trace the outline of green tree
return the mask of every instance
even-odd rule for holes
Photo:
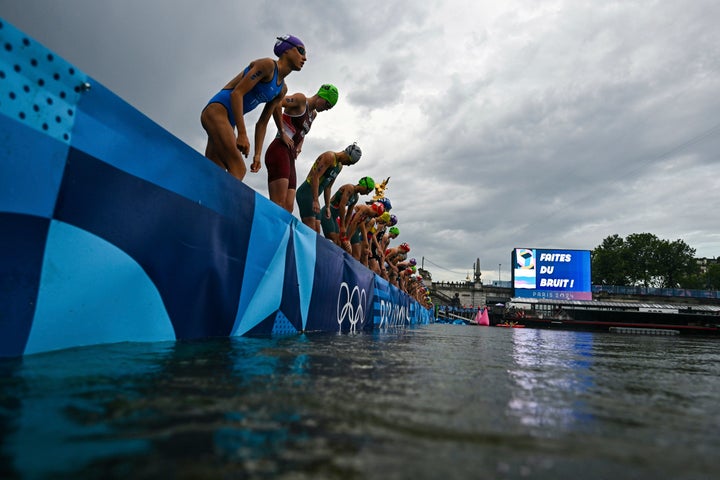
[[[628,271],[628,280],[631,285],[640,285],[646,287],[657,286],[656,281],[656,273],[658,269],[658,259],[657,252],[660,247],[661,242],[655,234],[645,233],[628,235],[625,241],[624,256]]]
[[[679,239],[672,242],[661,240],[658,243],[656,253],[655,277],[659,280],[659,286],[665,288],[690,287],[687,285],[681,285],[681,283],[692,283],[690,282],[681,282],[682,279],[689,279],[699,273],[699,267],[694,257],[696,250],[690,247],[683,241]]]
[[[591,252],[592,274],[592,283],[595,285],[625,285],[627,282],[627,277],[623,249],[624,251],[624,240],[619,235],[615,234],[604,239],[601,245],[596,248]]]
[[[707,271],[705,275],[705,284],[704,288],[715,290],[720,290],[720,264],[713,264],[709,265]]]
[[[683,283],[683,288],[691,288],[713,290],[720,290],[720,264],[710,264],[704,273],[700,273],[699,265],[696,273],[688,277],[687,282],[692,283],[692,287]]]
[[[602,243],[592,251],[592,282],[596,285],[641,285],[647,287],[682,288],[705,288],[697,285],[703,283],[699,277],[699,268],[694,257],[696,251],[681,240],[670,241],[659,239],[656,235],[649,233],[629,234],[625,239],[615,234],[604,239]]]

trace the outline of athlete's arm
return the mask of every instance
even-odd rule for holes
[[[266,103],[260,116],[255,126],[255,130],[254,139],[255,143],[253,159],[250,170],[255,173],[259,171],[261,167],[261,155],[268,122],[271,117],[279,106],[287,90],[285,85],[280,93],[271,101]]]
[[[312,209],[315,214],[320,213],[319,195],[319,191],[320,178],[322,175],[331,165],[334,160],[334,156],[332,152],[325,152],[319,156],[313,165],[309,174],[313,197],[313,207]]]
[[[326,218],[330,218],[331,213],[330,212],[330,202],[332,187],[334,183],[334,180],[328,184],[324,191],[324,197],[325,207],[324,205],[325,214]]]
[[[268,81],[273,78],[275,65],[274,61],[269,58],[265,58],[254,61],[250,63],[250,68],[246,74],[242,75],[233,89],[230,96],[231,107],[236,121],[237,132],[237,138],[236,143],[237,147],[246,158],[249,154],[250,146],[243,115],[244,105],[243,98],[245,94],[252,90],[259,81]]]
[[[293,93],[295,94],[285,96],[282,101],[280,107],[285,114],[293,116],[302,114],[304,110],[306,102],[306,98],[304,94],[300,93]],[[293,140],[285,131],[282,124],[282,114],[274,120],[281,135],[282,142],[291,149],[295,148]]]
[[[341,237],[345,236],[349,217],[347,214],[348,211],[353,211],[354,203],[351,205],[347,204],[349,196],[349,191],[354,187],[350,184],[345,184],[340,189],[342,192],[339,202],[338,210],[339,216],[339,233]]]

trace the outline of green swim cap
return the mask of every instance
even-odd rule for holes
[[[371,177],[367,176],[363,177],[359,180],[358,185],[365,187],[369,190],[372,191],[375,187],[375,183],[374,181]]]
[[[399,232],[399,228],[395,227],[391,227],[389,230],[389,233],[392,234],[399,235],[400,231]]]
[[[326,100],[333,106],[337,103],[338,97],[339,96],[338,89],[334,85],[330,84],[323,84],[320,88],[317,93],[318,96]]]

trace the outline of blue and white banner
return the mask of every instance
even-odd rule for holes
[[[157,341],[217,336],[283,334],[304,331],[349,331],[373,327],[374,274],[290,214],[235,179],[94,80],[2,20],[0,43],[4,46],[0,62],[0,131],[3,135],[0,156],[0,358],[78,346],[125,341]],[[411,309],[405,298],[404,319]],[[391,287],[386,294],[399,298]]]

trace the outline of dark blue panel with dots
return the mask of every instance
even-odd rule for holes
[[[82,92],[90,88],[87,76],[76,68],[27,36],[6,22],[0,20],[0,113],[24,123],[31,127],[66,143],[70,142],[76,106]]]

